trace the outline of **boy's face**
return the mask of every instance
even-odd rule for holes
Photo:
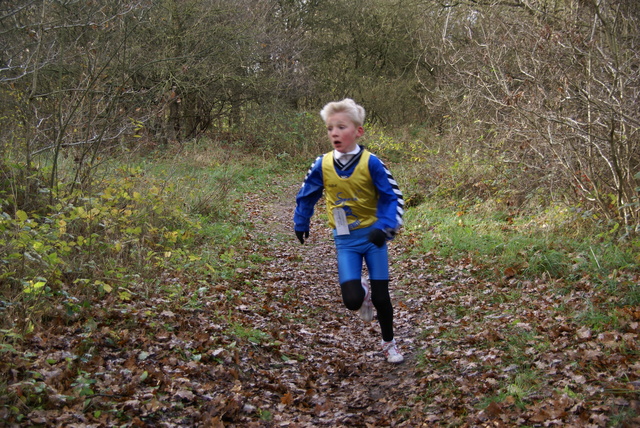
[[[332,143],[335,150],[342,153],[347,153],[354,150],[357,145],[357,139],[364,134],[364,130],[362,126],[356,126],[346,113],[336,113],[327,117],[326,124],[329,138]]]

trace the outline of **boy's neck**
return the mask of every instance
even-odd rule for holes
[[[344,152],[340,152],[334,149],[334,156],[337,160],[338,159],[344,156],[350,155],[354,155],[360,152],[361,148],[357,143],[355,147],[353,150],[352,150],[348,152],[342,153]]]

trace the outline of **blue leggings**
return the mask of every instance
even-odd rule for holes
[[[369,227],[350,231],[350,235],[337,235],[334,230],[334,237],[337,253],[339,279],[344,304],[350,310],[358,310],[364,301],[365,293],[361,285],[363,262],[366,262],[370,280],[372,303],[376,309],[383,340],[390,342],[393,338],[393,310],[388,288],[389,282],[388,255],[386,243],[383,247],[378,247],[368,241],[368,235],[372,228]]]
[[[337,253],[339,280],[341,284],[347,281],[354,280],[360,280],[362,274],[363,260],[366,262],[370,279],[375,280],[389,280],[389,275],[387,246],[379,247],[368,241],[368,235],[373,227],[351,230],[349,235],[337,235],[334,230],[334,237]]]

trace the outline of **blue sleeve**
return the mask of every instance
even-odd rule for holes
[[[322,160],[323,156],[319,156],[314,162],[309,170],[299,191],[296,197],[296,206],[294,214],[294,230],[304,232],[309,231],[310,225],[310,220],[313,215],[315,206],[318,201],[323,195],[324,187],[322,171]]]
[[[403,196],[399,188],[397,183],[390,172],[381,160],[372,154],[369,161],[369,169],[374,184],[378,192],[377,215],[377,221],[373,226],[386,232],[389,238],[392,238],[402,225],[403,221],[402,219],[404,212],[404,203]]]

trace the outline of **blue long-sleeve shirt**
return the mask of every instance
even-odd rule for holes
[[[371,153],[368,166],[371,177],[378,194],[376,213],[377,220],[372,226],[385,231],[389,235],[389,231],[396,232],[402,224],[402,217],[404,213],[404,202],[402,194],[395,180],[390,172],[379,158]],[[324,186],[322,167],[323,154],[312,164],[296,197],[297,205],[294,214],[294,231],[309,232],[310,220],[313,215],[316,204],[323,194]],[[337,171],[340,176],[350,177],[356,167],[357,163],[346,170]]]

